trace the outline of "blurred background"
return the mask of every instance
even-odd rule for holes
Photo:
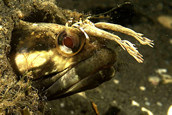
[[[119,24],[123,25],[136,31],[143,34],[150,39],[154,40],[154,49],[147,46],[140,46],[133,38],[129,38],[124,35],[119,35],[123,39],[128,39],[137,45],[139,51],[144,57],[144,63],[140,64],[134,60],[131,56],[121,49],[119,49],[118,58],[118,62],[116,66],[116,76],[111,80],[92,90],[87,91],[64,98],[48,102],[47,104],[46,113],[52,114],[77,115],[96,115],[96,111],[101,115],[172,115],[171,110],[172,112],[172,43],[172,0],[145,0],[147,1],[139,0],[56,0],[56,4],[64,9],[68,9],[91,15],[95,15],[106,12],[112,9],[116,9],[105,15],[111,18],[99,19],[95,19],[94,22],[103,21]],[[97,110],[92,106],[93,104],[97,105]]]

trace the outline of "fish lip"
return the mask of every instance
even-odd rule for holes
[[[117,57],[115,57],[116,55],[113,51],[107,48],[103,48],[105,49],[101,49],[98,51],[96,51],[96,53],[90,57],[78,63],[68,70],[61,76],[49,87],[44,90],[43,89],[42,95],[45,95],[49,101],[49,99],[54,99],[65,96],[68,90],[73,86],[78,83],[82,80],[86,78],[89,79],[87,78],[92,79],[88,76],[94,76],[94,74],[95,74],[102,70],[106,67],[107,68],[111,67],[116,61],[116,59],[112,59]],[[73,90],[73,91],[70,92],[70,94],[73,94],[73,92],[77,92]],[[97,57],[98,59],[101,62],[97,62]],[[93,68],[96,70],[89,69],[87,68]],[[91,61],[92,61],[92,63],[88,63]],[[87,67],[85,66],[86,64],[87,66]],[[104,80],[106,79],[102,79]],[[101,81],[103,82],[105,81]],[[86,88],[87,90],[87,87]]]
[[[90,75],[89,75],[81,80],[74,84],[64,92],[61,92],[63,93],[57,95],[49,96],[46,94],[48,101],[49,101],[61,98],[72,95],[73,94],[83,91],[89,90],[94,88],[109,80],[115,76],[115,67],[114,69],[113,65],[109,65],[106,67],[101,69],[95,73]],[[108,72],[109,76],[105,76],[107,75],[103,73],[103,70],[106,69],[105,71],[108,70]],[[94,80],[94,84],[87,84],[87,81],[93,82]],[[113,73],[112,71],[113,69]]]

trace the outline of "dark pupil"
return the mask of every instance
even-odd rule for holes
[[[63,41],[63,45],[64,45],[69,48],[73,48],[74,46],[73,47],[73,42],[71,37],[64,37]]]

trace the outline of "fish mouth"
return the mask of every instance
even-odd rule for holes
[[[61,92],[60,91],[56,89],[55,91],[51,90],[51,88],[46,90],[45,91],[44,93],[48,100],[52,100],[65,97],[79,92],[84,91],[95,88],[96,87],[100,85],[106,81],[110,80],[113,76],[114,78],[115,72],[114,67],[110,66],[106,68],[104,68],[93,74],[89,75],[86,77],[73,84],[67,88],[65,88],[67,89]],[[55,92],[57,93],[52,93]]]
[[[113,65],[116,61],[116,57],[115,53],[111,50],[106,48],[104,48],[97,51],[91,56],[91,57],[80,62],[73,67],[65,70],[52,77],[51,78],[50,76],[48,81],[40,81],[39,79],[39,83],[41,83],[46,82],[44,84],[44,85],[50,81],[52,80],[53,82],[40,93],[45,96],[46,96],[48,100],[51,100],[63,97],[74,94],[75,93],[89,89],[95,88],[104,82],[112,78],[115,74],[115,70],[113,67]],[[37,80],[34,84],[38,84]]]

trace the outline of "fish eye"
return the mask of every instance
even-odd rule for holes
[[[59,52],[60,53],[65,56],[66,56],[66,57],[75,55],[83,48],[85,41],[85,39],[84,39],[82,34],[73,33],[65,30],[66,31],[63,31],[60,33],[59,34],[57,37],[57,39],[56,43],[57,49]]]

